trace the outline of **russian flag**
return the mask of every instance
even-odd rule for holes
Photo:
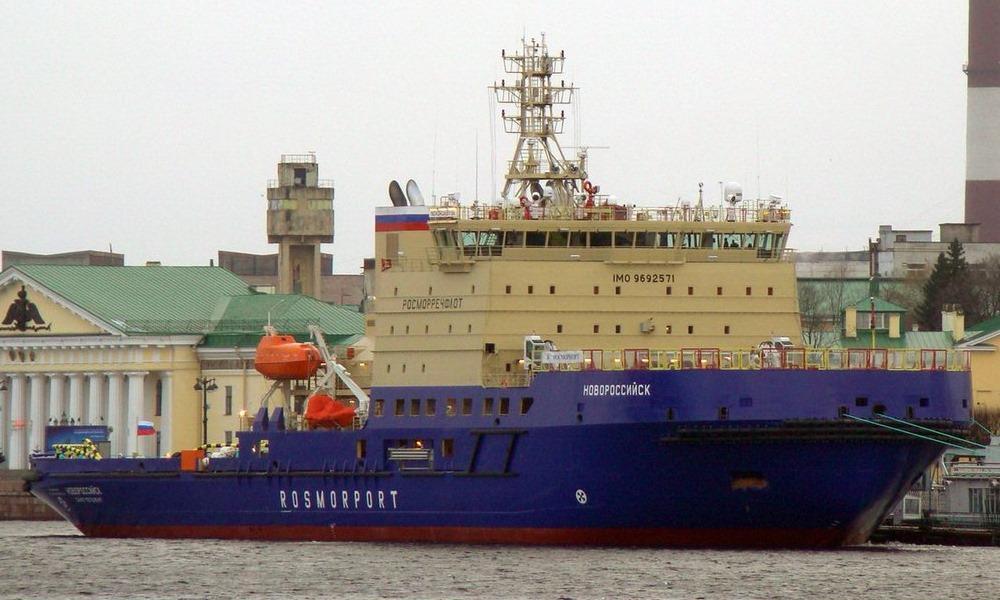
[[[152,422],[140,420],[138,424],[137,434],[140,436],[155,435],[156,431]]]
[[[375,218],[375,232],[413,231],[429,230],[428,222],[429,218],[429,212],[427,206],[407,206],[403,207],[377,207]]]

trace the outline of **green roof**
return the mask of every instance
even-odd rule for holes
[[[997,316],[967,328],[966,337],[965,339],[969,339],[983,335],[993,333],[1000,329],[1000,316]]]
[[[907,309],[878,297],[874,297],[875,312],[887,312],[906,313]],[[870,297],[865,297],[857,301],[847,305],[852,306],[859,311],[871,311],[872,302]]]
[[[91,266],[69,265],[15,265],[5,271],[13,270],[64,297],[88,312],[126,333],[169,334],[200,334],[210,328],[221,302],[233,296],[249,296],[253,293],[244,281],[232,273],[220,267],[184,266]]]
[[[875,348],[939,349],[953,348],[954,344],[951,332],[910,332],[905,332],[898,338],[890,338],[887,333],[876,333],[875,340]],[[835,345],[844,348],[868,348],[872,346],[870,333],[859,331],[857,338],[848,338],[841,336]]]
[[[281,333],[295,336],[301,342],[309,339],[308,325],[318,325],[324,333],[327,343],[332,346],[352,344],[364,334],[364,315],[350,308],[328,304],[308,296],[276,294],[255,295],[230,297],[219,313],[215,326],[206,336],[202,345],[206,347],[251,347],[256,345],[263,333],[263,327],[269,323]]]

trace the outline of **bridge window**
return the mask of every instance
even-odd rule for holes
[[[548,246],[555,248],[564,248],[568,246],[569,233],[566,231],[553,231],[548,233]]]
[[[522,247],[524,244],[524,232],[516,231],[507,231],[505,234],[504,245],[508,247]]]
[[[510,399],[506,397],[501,397],[499,404],[499,415],[503,416],[509,414]]]
[[[405,399],[395,399],[395,407],[394,416],[404,416],[405,412]]]
[[[526,237],[526,247],[544,247],[546,244],[546,232],[536,232],[527,232]]]
[[[575,231],[570,233],[569,244],[570,247],[587,247],[587,233],[580,231]]]
[[[523,415],[527,415],[533,403],[533,397],[524,397],[521,399],[520,414]]]
[[[590,247],[610,247],[612,244],[612,237],[610,232],[590,232]]]
[[[448,398],[446,401],[446,416],[456,416],[457,412],[457,399],[453,398]]]
[[[725,335],[729,335],[730,333],[730,327],[729,325],[725,325],[724,328],[724,333]]]
[[[436,399],[432,398],[427,398],[425,404],[425,414],[428,416],[434,416],[436,413]]]
[[[420,399],[411,399],[410,406],[410,416],[420,416]]]
[[[441,449],[441,454],[442,458],[449,458],[453,457],[454,453],[454,440],[450,438],[446,438],[442,440]]]
[[[701,248],[702,245],[701,240],[703,235],[699,232],[687,232],[682,234],[681,235],[681,242],[682,248]]]
[[[614,235],[614,246],[620,248],[630,248],[633,246],[633,242],[634,234],[630,232],[616,232]]]
[[[659,232],[657,235],[657,246],[661,248],[675,248],[677,235],[672,232]]]
[[[463,398],[462,407],[462,416],[470,416],[472,413],[472,406],[473,402],[471,398]]]
[[[491,397],[485,397],[483,404],[483,415],[489,416],[493,414],[494,410],[494,399]]]
[[[374,409],[374,416],[379,417],[383,416],[384,408],[384,399],[376,399]]]
[[[654,247],[656,239],[656,234],[652,232],[637,232],[635,239],[635,247],[642,247],[649,248]]]

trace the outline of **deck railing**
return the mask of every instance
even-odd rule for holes
[[[713,207],[699,208],[695,206],[654,207],[640,207],[632,205],[608,204],[597,204],[593,206],[561,207],[474,204],[470,206],[454,205],[438,205],[430,207],[430,220],[495,220],[499,221],[554,220],[685,222],[770,222],[781,223],[790,221],[790,212],[788,208],[767,206],[755,207]]]
[[[802,369],[825,370],[862,370],[927,371],[931,370],[968,371],[970,367],[969,352],[960,350],[938,349],[812,349],[804,348],[749,350],[724,350],[717,348],[690,348],[674,350],[634,349],[615,350],[584,349],[582,362],[556,366],[534,365],[532,371],[569,370],[625,370],[630,369],[669,370],[713,369],[734,370],[789,370]]]

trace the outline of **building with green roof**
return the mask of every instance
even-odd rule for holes
[[[0,412],[5,426],[0,428],[0,450],[8,455],[8,468],[25,468],[29,451],[44,449],[45,426],[54,423],[104,425],[111,427],[111,454],[157,455],[201,444],[203,420],[208,418],[209,442],[224,442],[242,425],[241,415],[253,409],[269,385],[252,367],[256,344],[268,323],[302,341],[309,339],[309,326],[319,326],[334,351],[359,341],[364,331],[364,318],[357,311],[296,294],[274,295],[256,293],[237,276],[222,268],[194,266],[108,266],[22,264],[0,271],[0,383]],[[137,422],[153,421],[157,436],[138,437]],[[213,380],[215,390],[199,391],[194,389],[196,381]]]

